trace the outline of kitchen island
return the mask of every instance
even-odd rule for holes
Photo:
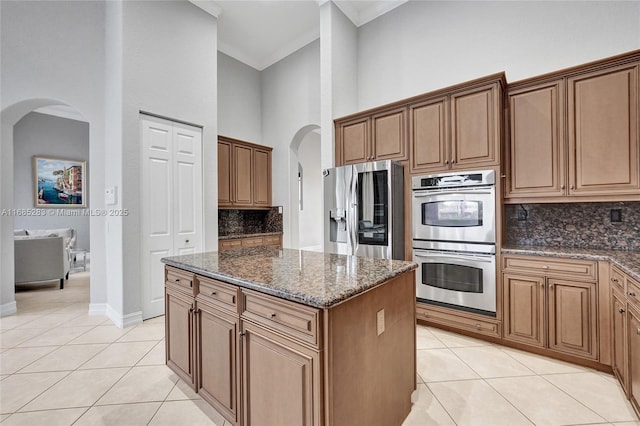
[[[266,247],[257,247],[165,258],[166,347],[167,364],[232,424],[299,425],[400,425],[411,409],[411,396],[416,387],[415,299],[415,263]]]

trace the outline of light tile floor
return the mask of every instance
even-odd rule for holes
[[[56,283],[24,286],[16,294],[19,313],[0,319],[0,423],[8,425],[50,426],[59,425],[182,425],[212,425],[225,426],[230,425],[164,365],[164,318],[160,317],[123,330],[116,327],[105,316],[88,316],[89,272],[80,272],[72,275],[64,290],[59,290]],[[404,425],[592,425],[640,426],[639,422],[615,378],[604,373],[429,327],[417,327],[418,390],[416,402]]]

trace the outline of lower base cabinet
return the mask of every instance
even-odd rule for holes
[[[193,387],[195,383],[194,368],[194,342],[193,323],[194,301],[194,297],[178,291],[167,288],[165,292],[165,311],[166,331],[165,335],[166,345],[166,361],[168,366],[183,380],[188,383]]]
[[[244,424],[249,425],[257,424],[274,425],[294,425],[307,426],[320,424],[320,387],[318,381],[320,374],[319,366],[320,358],[319,353],[275,334],[264,328],[248,322],[243,322],[242,371],[244,390]]]
[[[197,390],[201,397],[227,418],[235,422],[239,422],[239,415],[238,402],[240,397],[237,370],[239,323],[238,319],[220,310],[199,301],[196,310],[196,324],[197,358]]]
[[[611,312],[612,318],[612,367],[614,375],[617,377],[625,392],[628,393],[628,378],[627,374],[628,370],[627,325],[627,308],[626,301],[623,295],[619,295],[616,291],[612,291],[611,304],[612,308]]]
[[[640,306],[636,308],[630,304],[628,312],[628,339],[629,349],[628,353],[629,357],[629,398],[637,413],[640,413]]]

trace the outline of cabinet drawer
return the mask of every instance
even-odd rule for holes
[[[469,317],[455,313],[446,312],[437,310],[422,304],[418,303],[416,309],[417,319],[425,321],[429,323],[433,323],[481,334],[496,337],[501,337],[500,321],[496,320],[488,320]]]
[[[196,278],[198,282],[198,290],[197,299],[206,301],[227,310],[238,313],[238,288],[234,286],[207,277],[197,276]]]
[[[587,278],[593,280],[597,280],[597,269],[596,262],[583,260],[571,259],[525,256],[521,257],[503,256],[503,269],[541,273],[547,275],[566,276],[577,277],[582,279]]]
[[[240,239],[231,239],[229,240],[219,240],[219,251],[229,249],[242,247],[242,240]]]
[[[194,274],[175,268],[166,265],[165,270],[165,283],[167,287],[195,295],[193,283],[194,279]]]
[[[632,278],[627,276],[627,281],[626,279],[627,287],[626,292],[629,302],[635,304],[638,309],[640,309],[640,283]]]
[[[267,236],[263,237],[263,244],[267,246],[280,246],[280,236],[278,235],[273,235],[271,236]]]
[[[317,347],[319,346],[318,335],[319,310],[306,306],[273,298],[259,293],[242,289],[244,310],[242,314],[243,319],[251,320],[275,330],[279,331],[291,337],[311,344]]]
[[[617,289],[621,294],[626,294],[625,278],[625,274],[615,267],[611,267],[611,287]]]
[[[243,247],[255,247],[262,246],[263,244],[263,238],[261,237],[257,237],[253,238],[246,238],[241,240],[242,246]]]

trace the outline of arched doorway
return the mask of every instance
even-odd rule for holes
[[[3,109],[0,114],[1,118],[0,163],[0,208],[2,213],[0,224],[0,275],[0,316],[10,315],[18,310],[15,298],[14,276],[15,272],[14,258],[14,242],[13,233],[15,222],[15,215],[11,213],[17,210],[14,201],[15,180],[14,175],[15,167],[31,167],[31,164],[14,166],[14,147],[15,137],[14,133],[15,127],[22,119],[30,113],[41,108],[62,105],[82,116],[75,108],[62,101],[51,99],[29,99],[14,104]],[[90,221],[95,220],[91,216]],[[83,120],[86,122],[90,124],[88,120]]]
[[[322,250],[322,237],[323,229],[321,216],[323,199],[321,175],[320,138],[320,129],[318,125],[311,124],[303,127],[297,131],[290,145],[290,194],[289,198],[290,214],[290,247],[307,249]]]

